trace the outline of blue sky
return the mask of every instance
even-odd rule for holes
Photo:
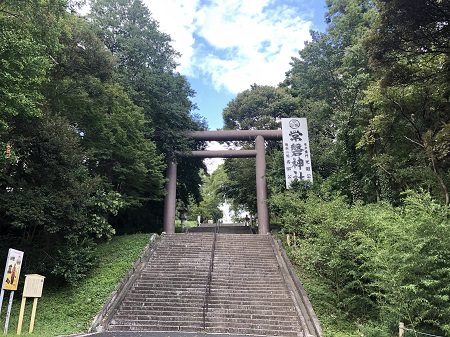
[[[251,84],[276,85],[284,79],[284,74],[289,68],[291,57],[297,56],[299,51],[310,38],[309,29],[325,31],[324,14],[326,9],[325,0],[144,0],[154,18],[160,23],[160,30],[170,35],[173,41],[172,46],[183,55],[177,60],[180,64],[177,70],[186,76],[196,93],[194,100],[198,107],[198,113],[206,118],[211,130],[223,128],[222,113],[225,106],[240,92],[249,88]]]

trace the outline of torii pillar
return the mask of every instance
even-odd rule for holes
[[[166,186],[166,192],[164,206],[164,224],[163,228],[164,232],[169,233],[175,233],[176,206],[176,193],[177,171],[177,165],[175,157],[168,158],[166,175],[167,179]]]
[[[257,135],[255,143],[256,157],[256,187],[257,203],[258,225],[258,234],[265,234],[269,233],[269,219],[267,203],[267,191],[266,170],[265,147],[265,143],[264,139],[261,135]]]

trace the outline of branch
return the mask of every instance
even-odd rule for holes
[[[426,147],[422,144],[406,136],[403,137],[415,144],[421,147],[421,148],[425,148]]]
[[[411,124],[415,131],[419,139],[421,139],[422,136],[420,131],[419,129],[412,119],[407,116],[403,109],[402,105],[398,102],[388,96],[386,97],[392,101],[395,105],[397,105],[400,110],[401,115]]]

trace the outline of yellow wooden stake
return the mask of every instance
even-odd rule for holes
[[[18,324],[17,330],[17,334],[20,335],[21,333],[23,321],[24,314],[26,301],[26,297],[22,297],[21,305],[20,310]]]
[[[35,320],[37,304],[38,298],[34,298],[33,301],[32,311],[31,316],[29,332],[31,334],[33,332]]]

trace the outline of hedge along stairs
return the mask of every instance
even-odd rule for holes
[[[123,283],[122,289],[117,292],[94,322],[93,331],[109,331],[113,332],[126,331],[171,331],[217,333],[241,335],[290,336],[321,336],[320,326],[307,297],[280,245],[269,235],[243,234],[230,234],[233,230],[224,226],[220,229],[227,233],[206,232],[164,235],[153,245],[149,254],[136,268],[131,277]],[[235,228],[239,233],[242,229]]]

